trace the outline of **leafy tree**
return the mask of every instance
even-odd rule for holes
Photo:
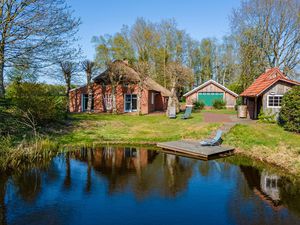
[[[279,121],[280,123],[286,130],[300,133],[300,86],[295,86],[295,87],[285,94],[282,100],[282,105],[281,110],[279,116]]]
[[[257,46],[256,42],[257,34],[254,30],[248,30],[243,33],[243,37],[239,39],[240,48],[239,50],[239,54],[241,59],[240,66],[240,73],[239,82],[244,90],[251,85],[256,78],[263,72],[267,66],[267,63],[262,54],[261,49]]]
[[[150,60],[153,60],[154,53],[157,48],[159,42],[160,36],[154,24],[150,22],[148,22],[144,19],[142,18],[138,18],[133,26],[132,25],[131,32],[131,38],[135,48],[137,52],[138,58],[139,61],[150,62]]]
[[[235,81],[239,74],[237,73],[238,71],[238,64],[237,50],[234,37],[232,36],[224,36],[221,44],[217,46],[217,49],[215,63],[215,70],[216,80],[224,86],[231,83]]]
[[[214,59],[215,43],[210,39],[203,39],[200,44],[200,60],[201,66],[200,77],[200,81],[201,83],[213,78],[213,63]]]

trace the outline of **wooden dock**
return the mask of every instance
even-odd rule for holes
[[[217,158],[233,154],[234,150],[234,148],[233,147],[225,146],[201,146],[199,142],[193,141],[173,141],[171,142],[157,143],[157,146],[163,149],[163,152],[176,154],[189,157],[201,159],[206,160]]]

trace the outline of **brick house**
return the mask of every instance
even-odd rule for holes
[[[226,107],[229,108],[233,108],[236,104],[236,100],[238,96],[239,95],[235,93],[217,82],[213,80],[210,80],[206,82],[197,87],[182,96],[186,97],[186,101],[187,105],[191,105],[194,103],[192,102],[200,101],[204,102],[206,108],[209,108],[213,106],[213,102],[218,99],[222,100],[226,102]]]
[[[146,114],[157,111],[166,111],[168,100],[171,95],[171,92],[150,78],[145,79],[143,83],[143,89],[141,93],[141,97],[139,99],[139,86],[140,76],[134,69],[130,67],[126,61],[117,60],[113,62],[114,66],[118,66],[122,68],[116,76],[121,76],[122,80],[116,88],[115,96],[117,112],[121,113],[138,112],[139,108],[137,104],[141,103],[141,110],[142,114]],[[112,112],[113,104],[112,86],[109,79],[108,70],[107,70],[102,73],[93,79],[93,95],[92,110],[97,113],[106,112]],[[70,112],[77,112],[77,113],[86,111],[87,107],[88,98],[87,85],[70,90]]]
[[[248,116],[252,119],[257,119],[258,115],[261,110],[268,114],[273,114],[277,115],[279,113],[281,106],[281,101],[284,94],[289,91],[292,87],[296,85],[300,85],[300,83],[296,81],[288,79],[280,70],[281,69],[274,67],[276,68],[268,69],[262,74],[243,92],[239,95],[243,98],[243,104],[247,105]]]

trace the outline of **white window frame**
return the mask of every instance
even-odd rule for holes
[[[137,104],[137,109],[134,109],[133,111],[132,106],[132,96],[135,95],[136,97],[137,103],[138,105],[139,98],[138,100],[138,95],[136,94],[124,94],[124,112],[128,113],[133,112],[137,112],[138,110],[138,106]],[[132,108],[130,110],[126,110],[126,95],[130,95],[131,96],[131,100],[130,104],[131,104],[130,108]]]
[[[269,94],[271,95],[267,95],[267,108],[281,108],[281,106],[270,106],[269,103],[269,97],[283,97],[283,95],[273,95]]]

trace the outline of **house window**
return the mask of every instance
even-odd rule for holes
[[[137,111],[137,95],[135,94],[125,94],[124,99],[124,111],[127,112],[133,112]]]
[[[88,103],[88,94],[82,94],[82,109],[83,113],[85,111],[87,111]],[[94,110],[94,95],[92,95],[92,103],[91,110]]]
[[[136,148],[132,148],[126,147],[124,150],[125,157],[128,158],[135,158],[137,155],[137,149]]]
[[[281,106],[282,99],[283,95],[268,95],[267,98],[268,98],[267,101],[267,107],[270,108],[280,108]]]
[[[105,109],[107,110],[111,110],[112,108],[112,95],[110,94],[105,94],[104,99]]]

